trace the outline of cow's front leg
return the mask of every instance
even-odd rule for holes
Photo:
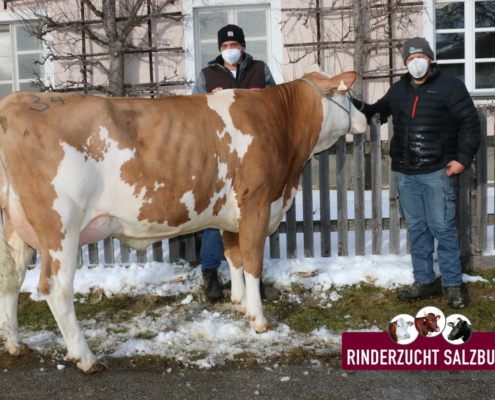
[[[239,223],[239,242],[243,265],[246,284],[246,317],[252,320],[250,326],[260,333],[273,329],[268,324],[266,317],[264,315],[260,292],[260,280],[263,264],[263,252],[268,230],[269,212],[269,206],[263,207],[261,201],[255,202],[250,200],[251,207],[248,206],[241,210],[242,217]]]
[[[236,311],[246,314],[246,287],[243,274],[242,261],[239,245],[239,235],[235,233],[223,231],[222,238],[224,245],[225,256],[229,265],[231,277],[231,301],[235,306]]]
[[[78,368],[87,373],[94,373],[102,371],[105,367],[99,362],[94,354],[90,350],[79,325],[74,308],[74,300],[73,281],[76,269],[77,251],[77,246],[71,246],[71,250],[63,250],[58,252],[48,251],[42,251],[42,270],[40,280],[40,291],[44,294],[64,339],[68,350],[67,358],[77,363]]]
[[[5,231],[0,226],[0,338],[4,339],[6,348],[9,353],[14,356],[25,355],[29,354],[29,347],[20,341],[17,314],[19,293],[26,274],[27,265],[33,254],[33,249],[26,245],[19,236],[13,229],[10,219],[5,214]]]

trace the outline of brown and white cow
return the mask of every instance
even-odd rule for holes
[[[97,372],[104,369],[89,348],[79,326],[73,306],[73,279],[75,274],[78,248],[111,235],[139,250],[159,240],[212,227],[220,228],[232,277],[232,301],[251,321],[251,325],[258,333],[270,329],[264,316],[259,289],[265,238],[276,230],[286,210],[291,206],[304,165],[312,155],[330,147],[343,134],[364,132],[367,122],[344,94],[357,78],[355,72],[347,72],[332,78],[322,73],[316,65],[300,80],[257,91],[243,90],[224,90],[214,94],[164,97],[158,99],[110,98],[54,93],[17,92],[0,101],[0,201],[5,217],[5,233],[0,229],[0,333],[10,354],[17,355],[30,351],[19,339],[17,319],[18,295],[33,248],[40,252],[42,261],[39,289],[44,295],[57,322],[68,349],[68,356],[85,372]]]
[[[410,339],[410,335],[408,331],[408,328],[413,325],[413,321],[407,321],[402,317],[401,317],[394,321],[389,323],[389,334],[392,340],[397,343],[399,340],[403,340]]]

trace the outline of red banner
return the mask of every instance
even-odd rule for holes
[[[392,340],[387,332],[345,332],[342,336],[342,369],[347,370],[495,370],[495,333],[474,332],[467,342],[459,345],[455,345],[447,342],[442,335],[431,337],[419,336],[412,343],[405,345],[396,343]]]

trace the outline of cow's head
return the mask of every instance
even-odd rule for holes
[[[428,332],[438,332],[441,330],[438,326],[437,321],[442,317],[439,315],[435,315],[434,313],[430,313],[426,314],[426,312],[424,318],[423,316],[424,323],[426,327]]]
[[[409,339],[410,335],[408,331],[408,328],[413,325],[413,321],[407,321],[403,318],[401,317],[396,321],[392,323],[395,325],[396,330],[397,340],[402,340]]]
[[[324,117],[322,130],[315,149],[315,153],[322,151],[332,146],[339,138],[347,133],[356,134],[365,132],[367,124],[365,116],[358,110],[354,106],[347,93],[355,81],[357,76],[355,71],[345,72],[333,77],[323,73],[316,63],[307,69],[302,79],[310,83],[318,91],[323,95],[322,102],[323,100]]]
[[[467,333],[468,325],[467,321],[463,320],[459,317],[457,321],[454,326],[454,322],[449,322],[447,325],[454,328],[451,331],[448,336],[448,340],[454,340],[458,339],[462,337]]]

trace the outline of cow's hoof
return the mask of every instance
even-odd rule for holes
[[[28,346],[24,344],[22,344],[18,354],[18,356],[27,356],[30,352],[30,350]]]
[[[273,330],[273,329],[270,325],[266,324],[265,324],[260,327],[255,326],[254,321],[250,324],[253,329],[255,329],[256,333],[260,334],[269,331]]]
[[[27,356],[30,352],[30,351],[29,347],[25,344],[24,343],[20,343],[18,347],[17,345],[13,350],[9,350],[9,353],[13,356],[19,357],[23,356]]]
[[[246,307],[241,304],[235,304],[234,306],[236,311],[240,313],[245,314],[246,312]]]
[[[97,361],[88,369],[83,371],[88,374],[96,374],[102,372],[108,368],[102,363],[98,361]]]

